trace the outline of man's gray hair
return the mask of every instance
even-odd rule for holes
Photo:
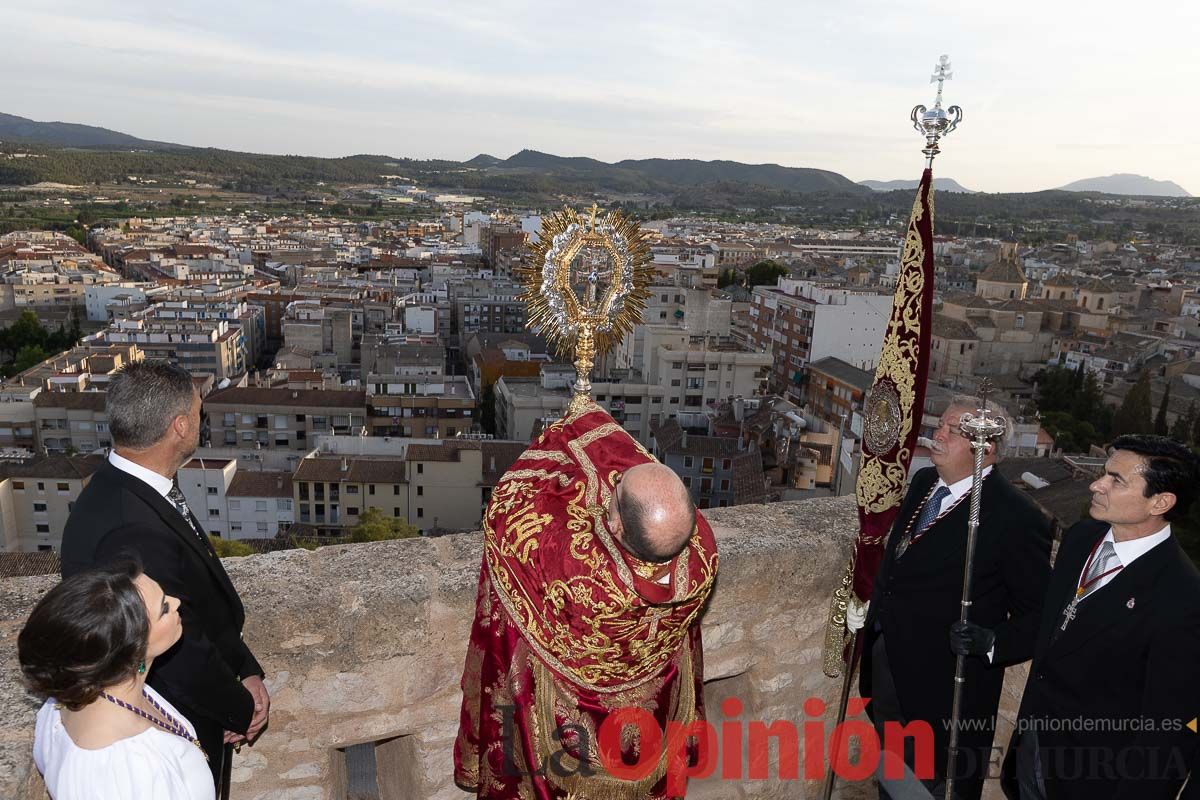
[[[113,376],[107,392],[106,407],[109,428],[114,446],[140,450],[151,447],[163,438],[175,417],[189,413],[195,392],[191,375],[187,370],[166,360],[144,360],[126,365]]]
[[[989,399],[986,405],[987,410],[991,416],[997,416],[1003,419],[1005,424],[1005,430],[1001,437],[994,441],[994,451],[997,462],[1005,457],[1012,447],[1014,432],[1013,426],[1014,422],[1012,417],[1003,406]],[[977,414],[980,405],[978,397],[964,394],[958,394],[953,397],[948,407],[959,407],[969,409],[972,414]]]

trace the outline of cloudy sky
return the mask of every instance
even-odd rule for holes
[[[248,151],[336,156],[360,153],[465,159],[484,151],[503,158],[523,148],[600,158],[686,157],[829,168],[856,180],[916,178],[922,166],[919,138],[907,121],[914,103],[933,104],[929,76],[940,53],[950,54],[956,76],[947,85],[947,101],[964,107],[966,121],[944,146],[937,173],[983,191],[1035,191],[1086,177],[1126,172],[1174,181],[1200,195],[1200,4],[1157,0],[1127,2],[1060,0],[934,3],[914,0],[607,2],[332,0],[267,3],[256,0],[64,0],[0,0],[5,32],[0,64],[5,78],[0,111],[27,117],[94,124],[151,139]]]

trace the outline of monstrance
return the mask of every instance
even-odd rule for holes
[[[534,258],[516,272],[526,291],[520,296],[528,308],[528,328],[546,336],[550,345],[561,356],[571,357],[577,374],[568,414],[591,402],[590,375],[597,358],[603,356],[641,321],[651,275],[649,245],[638,223],[617,211],[601,212],[594,204],[585,217],[570,207],[543,218],[538,242],[530,246]]]

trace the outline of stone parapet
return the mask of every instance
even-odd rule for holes
[[[271,725],[258,743],[234,758],[233,800],[342,800],[347,779],[343,747],[374,742],[380,798],[459,800],[467,796],[452,783],[452,747],[458,724],[461,676],[482,552],[480,534],[276,552],[224,562],[247,607],[246,638],[268,672],[272,699]],[[832,706],[841,683],[822,675],[822,637],[829,599],[847,559],[857,525],[853,500],[840,498],[705,510],[716,531],[721,559],[717,586],[704,620],[706,698],[710,720],[719,725],[721,700],[734,695],[744,703],[743,720],[805,722],[804,699],[817,696]],[[54,584],[52,577],[0,580],[0,797],[43,800],[45,793],[30,757],[36,702],[19,686],[15,637],[35,600]],[[818,785],[812,783],[708,780],[692,784],[690,798],[816,796]],[[867,789],[858,786],[842,796],[849,797]],[[1014,708],[1009,691],[1004,704]]]

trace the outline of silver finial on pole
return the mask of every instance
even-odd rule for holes
[[[986,404],[993,385],[985,378],[979,385],[979,406],[977,414],[963,413],[959,425],[961,435],[969,440],[974,456],[965,563],[959,622],[967,622],[970,608],[974,560],[979,522],[983,476],[983,462],[989,444],[1005,435],[1008,425],[1007,420],[990,412]],[[962,700],[966,677],[966,656],[957,655],[954,683],[945,790],[945,800],[953,800],[953,790],[955,779]]]
[[[916,105],[911,112],[911,120],[915,130],[926,138],[926,145],[922,151],[927,157],[926,167],[931,168],[935,156],[940,152],[939,141],[955,130],[962,120],[962,109],[956,105],[943,109],[942,105],[944,82],[954,77],[948,55],[941,55],[929,82],[937,82],[938,88],[933,109],[928,109],[923,105]]]

